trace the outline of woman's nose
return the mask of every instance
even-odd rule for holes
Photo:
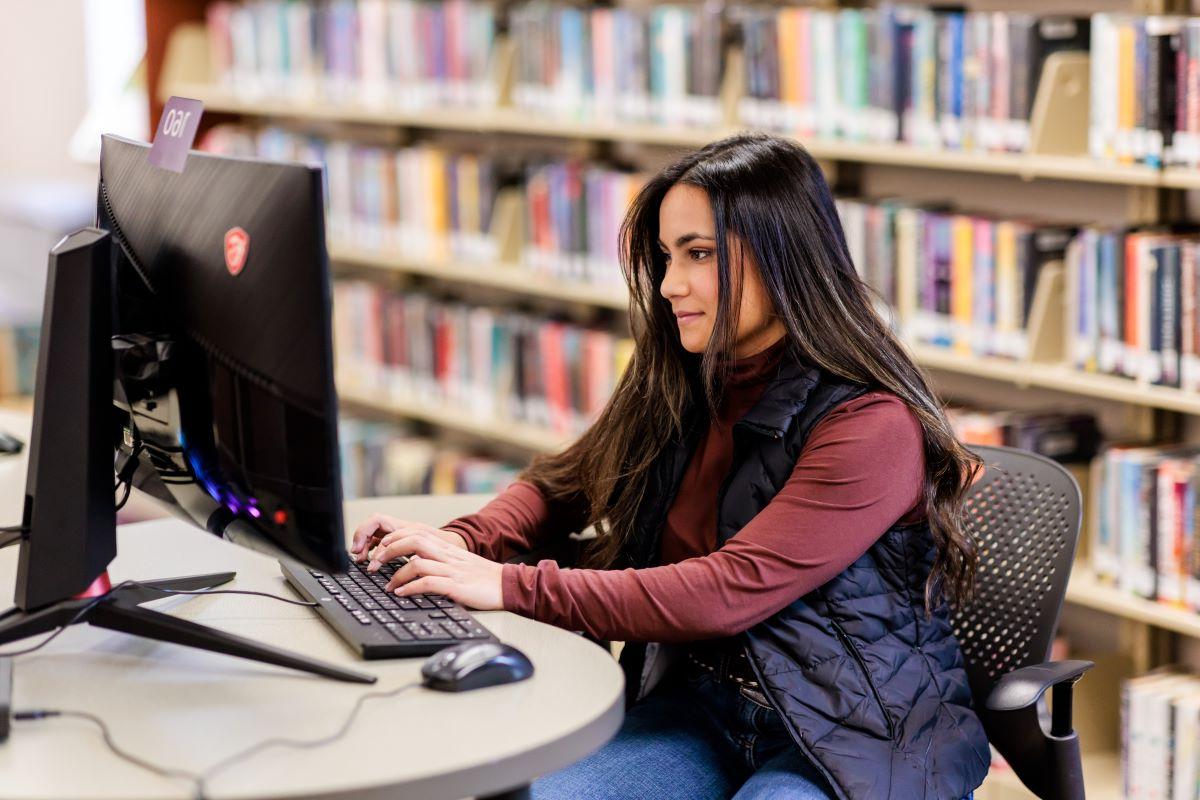
[[[664,298],[669,300],[686,294],[687,288],[685,283],[679,270],[673,270],[669,263],[660,286],[660,293]]]

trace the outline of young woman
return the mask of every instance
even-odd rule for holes
[[[443,593],[472,608],[508,610],[603,639],[622,640],[629,709],[618,736],[592,756],[534,783],[534,798],[758,798],[951,799],[969,796],[989,769],[988,743],[971,701],[960,650],[948,624],[948,606],[969,596],[978,556],[960,521],[964,494],[980,463],[958,443],[925,379],[877,313],[852,264],[828,186],[812,157],[794,142],[765,135],[737,135],[685,156],[649,181],[630,209],[622,230],[636,351],[611,400],[594,425],[563,453],[537,458],[518,481],[480,511],[436,528],[376,515],[357,528],[351,550],[374,566],[400,556],[417,556],[397,571],[390,585],[398,594]],[[497,563],[591,525],[598,531],[578,569]]]

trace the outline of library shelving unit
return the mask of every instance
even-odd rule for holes
[[[241,96],[217,84],[208,67],[208,45],[203,23],[206,0],[147,0],[148,72],[153,120],[168,95],[198,98],[215,119],[281,119],[321,125],[372,126],[487,135],[501,134],[574,140],[607,146],[628,144],[674,148],[698,146],[742,128],[733,122],[741,59],[731,52],[721,100],[729,124],[711,128],[582,123],[538,118],[504,104],[511,91],[511,63],[496,66],[501,106],[484,111],[423,109],[418,111],[340,103],[336,104]],[[1114,187],[1125,191],[1129,222],[1160,222],[1182,204],[1182,192],[1200,188],[1200,170],[1102,162],[1086,157],[1088,60],[1076,54],[1056,54],[1048,60],[1039,84],[1030,125],[1032,146],[1027,154],[958,152],[843,141],[804,140],[809,152],[840,175],[868,165]],[[1033,387],[1085,399],[1124,404],[1144,421],[1164,412],[1200,417],[1200,394],[1074,369],[1067,358],[1063,320],[1063,271],[1061,266],[1045,268],[1039,277],[1029,323],[1029,355],[1021,360],[979,357],[912,342],[909,346],[917,362],[932,371],[977,381],[998,392]],[[399,253],[364,249],[353,242],[331,242],[330,257],[337,266],[414,276],[496,292],[518,299],[527,298],[618,313],[628,309],[623,291],[550,279],[520,266],[520,226],[494,217],[492,230],[501,258],[490,264],[415,259]],[[1200,615],[1129,595],[1097,580],[1084,561],[1077,563],[1068,586],[1068,603],[1114,617],[1134,673],[1164,662],[1170,653],[1171,635],[1200,640]],[[339,394],[346,407],[372,414],[410,419],[529,453],[553,451],[568,443],[564,436],[534,426],[480,419],[469,412],[382,396],[344,372],[338,376]],[[1107,749],[1084,753],[1088,796],[1105,800],[1122,796],[1120,759],[1111,730]],[[1105,678],[1097,674],[1078,684],[1077,711],[1091,703],[1116,705],[1120,674]],[[976,796],[982,800],[1030,797],[1013,775],[995,769]],[[512,42],[497,48],[506,58],[512,59]],[[1152,13],[1167,9],[1147,7],[1137,10]]]

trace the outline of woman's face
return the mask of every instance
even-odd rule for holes
[[[670,302],[678,327],[683,348],[692,353],[703,353],[711,335],[718,307],[718,273],[714,218],[707,193],[694,185],[678,182],[665,195],[659,210],[659,246],[666,260],[666,272],[660,287],[660,294]],[[733,357],[740,358],[758,353],[776,342],[786,332],[782,322],[774,316],[772,305],[762,285],[757,262],[732,233],[728,238],[731,280],[742,284],[740,311]]]

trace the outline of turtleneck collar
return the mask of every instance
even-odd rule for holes
[[[786,334],[763,350],[749,356],[728,361],[728,386],[733,387],[758,384],[766,381],[773,377],[781,361],[787,345]]]

